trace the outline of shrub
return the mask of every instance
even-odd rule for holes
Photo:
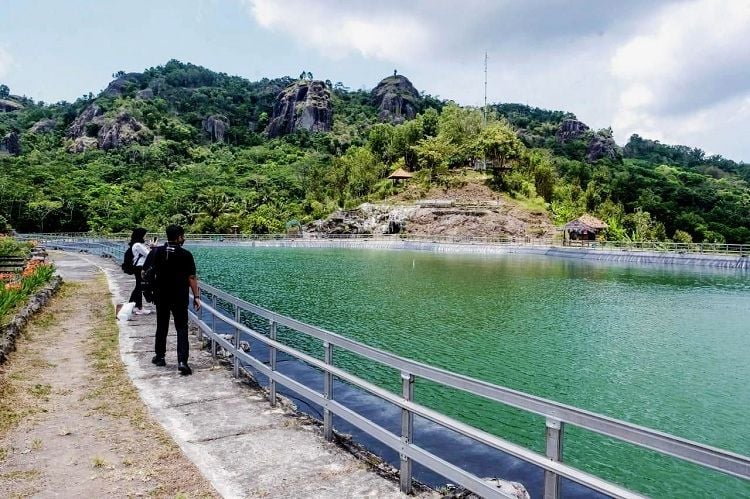
[[[54,266],[50,264],[46,264],[39,260],[31,260],[21,273],[10,273],[0,274],[0,321],[2,321],[8,313],[34,293],[38,289],[48,282],[54,273]]]
[[[0,236],[0,257],[21,257],[27,255],[31,247],[31,243],[21,243],[10,237],[4,236]]]

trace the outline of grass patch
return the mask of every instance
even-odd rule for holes
[[[30,390],[31,394],[36,397],[47,401],[51,392],[51,385],[47,384],[35,384]]]
[[[95,456],[92,460],[92,466],[95,468],[103,468],[107,466],[107,461],[103,458],[99,456]]]
[[[41,472],[35,469],[20,471],[22,470],[0,473],[0,480],[17,481],[22,481],[31,480],[35,479],[40,476]]]

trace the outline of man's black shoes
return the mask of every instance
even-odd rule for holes
[[[165,358],[157,355],[155,355],[152,359],[152,363],[157,366],[163,367],[166,366]]]
[[[178,371],[179,371],[181,375],[190,375],[192,374],[192,370],[188,365],[186,362],[179,362],[178,365]]]

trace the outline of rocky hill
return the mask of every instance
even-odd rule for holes
[[[414,118],[420,108],[420,94],[408,79],[404,76],[395,74],[385,78],[379,82],[372,92],[372,98],[374,106],[378,108],[378,117],[381,121],[385,121],[397,124]]]

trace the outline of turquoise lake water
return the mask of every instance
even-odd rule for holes
[[[201,279],[250,302],[402,356],[501,385],[746,455],[750,452],[750,274],[709,269],[612,264],[524,255],[479,256],[406,251],[219,247],[192,246]],[[652,453],[567,426],[563,460],[582,469],[655,497],[750,497],[750,483]],[[417,381],[416,400],[501,437],[543,452],[544,419],[477,398]],[[337,361],[364,377],[396,391],[401,381],[391,373],[345,356]]]

